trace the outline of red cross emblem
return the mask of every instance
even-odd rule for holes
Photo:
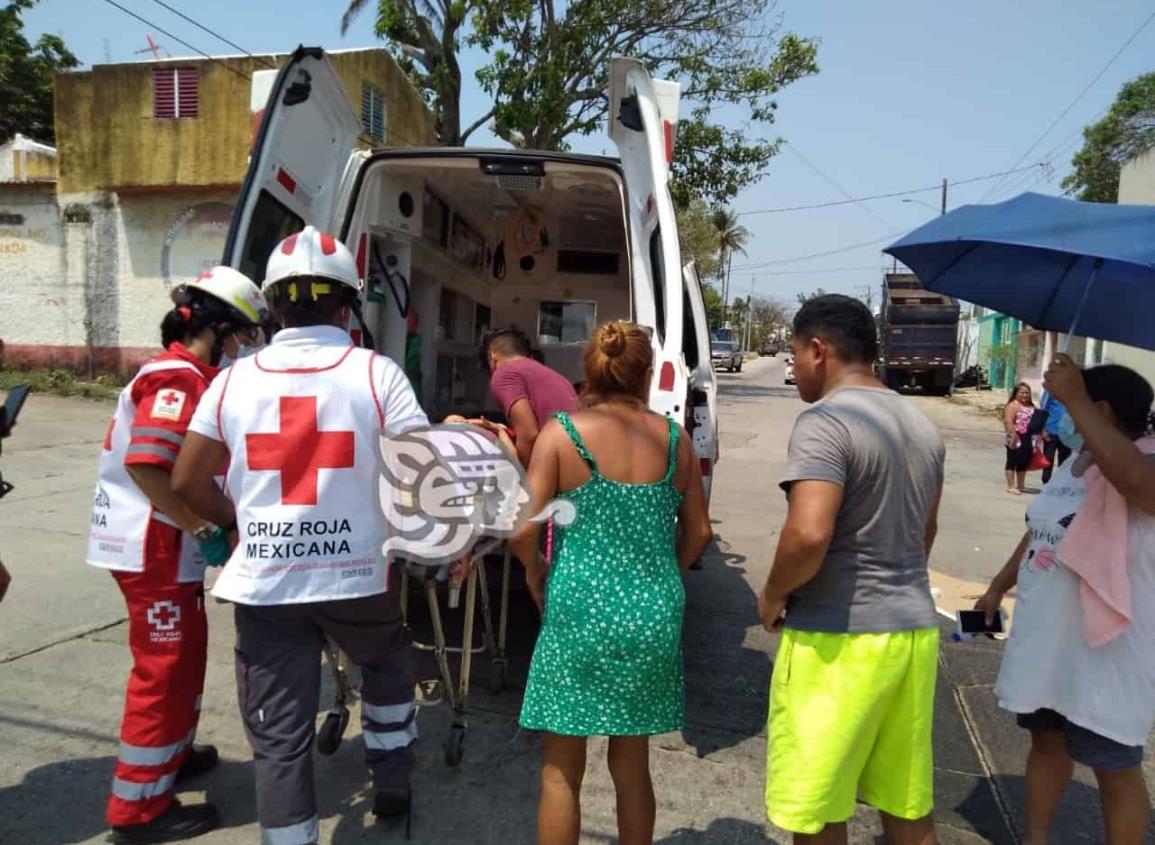
[[[282,503],[296,505],[316,505],[319,470],[352,468],[354,464],[354,433],[350,431],[319,431],[315,397],[280,397],[280,432],[246,434],[247,459],[249,470],[280,471]]]
[[[172,631],[181,618],[180,607],[166,600],[157,602],[147,610],[147,621],[159,631]]]
[[[180,397],[171,390],[160,397],[162,402],[166,405],[170,407],[180,401]]]

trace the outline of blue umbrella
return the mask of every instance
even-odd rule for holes
[[[1081,335],[1155,350],[1155,206],[1086,203],[1027,192],[1002,204],[963,206],[919,228],[884,250],[908,266],[927,289],[957,297],[1017,318],[1037,329]]]

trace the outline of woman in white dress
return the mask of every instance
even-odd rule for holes
[[[1026,769],[1028,831],[1023,845],[1046,845],[1055,814],[1077,761],[1093,769],[1098,782],[1108,845],[1142,845],[1151,809],[1141,767],[1143,748],[1155,716],[1155,453],[1155,438],[1146,437],[1153,389],[1140,375],[1124,367],[1109,365],[1081,371],[1066,355],[1059,355],[1046,373],[1045,388],[1067,408],[1057,430],[1076,456],[1062,464],[1027,512],[1027,533],[977,605],[992,619],[1006,593],[1018,585],[1014,619],[995,690],[1001,707],[1016,714],[1019,725],[1031,731],[1031,748]],[[1083,508],[1091,469],[1102,502],[1115,502],[1119,529],[1101,534],[1101,554],[1076,562],[1062,542],[1070,526]],[[1088,617],[1086,578],[1099,582],[1113,550],[1119,565],[1116,582],[1131,604],[1110,634],[1096,634],[1094,610]],[[1107,508],[1087,508],[1087,520],[1101,520]]]

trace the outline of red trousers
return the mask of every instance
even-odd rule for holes
[[[106,815],[108,823],[115,826],[149,822],[165,811],[172,802],[176,774],[188,754],[196,732],[207,659],[207,626],[202,583],[174,583],[167,561],[158,566],[146,566],[145,573],[114,573],[127,605],[133,667],[128,680],[117,763]]]

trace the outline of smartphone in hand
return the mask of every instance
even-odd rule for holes
[[[964,637],[972,637],[984,634],[1005,634],[1005,613],[1001,607],[997,614],[990,624],[987,623],[984,610],[957,610],[958,634]]]

